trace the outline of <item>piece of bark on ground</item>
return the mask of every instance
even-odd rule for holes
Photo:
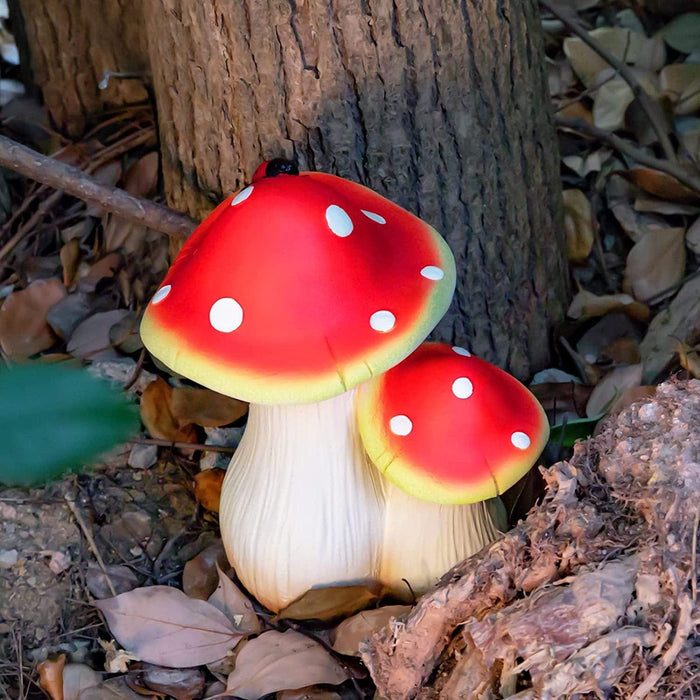
[[[661,384],[654,399],[632,405],[606,423],[597,438],[577,445],[572,460],[556,464],[544,472],[549,490],[543,504],[531,511],[526,521],[474,557],[453,568],[433,593],[423,597],[407,618],[375,634],[363,647],[362,654],[383,699],[483,697],[554,698],[579,693],[601,693],[638,700],[651,691],[665,693],[700,686],[700,671],[693,647],[698,645],[697,556],[700,497],[700,380]]]

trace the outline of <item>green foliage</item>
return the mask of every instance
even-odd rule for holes
[[[601,414],[592,418],[585,418],[569,421],[565,423],[556,425],[551,428],[549,440],[550,444],[568,447],[572,447],[577,440],[584,440],[592,435],[597,424],[605,414]]]
[[[11,486],[26,486],[40,484],[87,464],[97,456],[129,438],[139,429],[138,410],[125,394],[101,380],[93,378],[84,370],[75,366],[32,363],[0,371],[0,483]]]

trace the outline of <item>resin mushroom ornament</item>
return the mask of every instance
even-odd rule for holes
[[[437,343],[425,343],[398,365],[362,386],[358,396],[358,417],[363,444],[376,467],[398,490],[388,494],[384,538],[380,578],[400,591],[400,580],[407,579],[415,590],[424,591],[443,572],[493,539],[491,514],[479,505],[510,488],[534,465],[550,434],[546,414],[536,398],[516,379],[499,368],[473,356],[465,349]],[[421,520],[421,510],[414,499],[431,502],[422,509],[432,517],[432,526]],[[400,491],[409,495],[400,499]]]
[[[400,362],[417,347],[446,311],[455,287],[454,260],[445,242],[428,224],[367,188],[327,174],[280,168],[278,162],[259,168],[252,184],[223,202],[189,238],[145,312],[140,331],[147,349],[172,370],[212,389],[251,402],[247,430],[231,462],[222,490],[220,517],[222,537],[227,553],[242,582],[263,604],[276,611],[314,586],[347,583],[376,578],[381,557],[384,507],[381,475],[367,462],[355,420],[354,387]]]

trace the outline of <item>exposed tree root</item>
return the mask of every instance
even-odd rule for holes
[[[700,689],[697,583],[697,527],[700,504],[700,380],[685,383],[669,382],[660,386],[654,399],[635,404],[606,422],[597,438],[578,445],[571,461],[557,463],[545,472],[548,491],[543,505],[533,509],[524,522],[476,556],[452,569],[433,593],[422,598],[405,621],[397,621],[367,641],[362,654],[383,699],[423,698],[559,698],[579,694],[600,697],[644,698],[654,694],[682,697]]]

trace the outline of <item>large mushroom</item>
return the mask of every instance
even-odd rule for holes
[[[420,344],[448,308],[455,284],[454,260],[444,240],[426,223],[365,187],[324,173],[295,173],[292,167],[273,162],[257,171],[253,183],[222,203],[190,237],[145,311],[140,331],[150,352],[174,371],[219,392],[251,402],[246,432],[229,467],[222,491],[220,518],[222,536],[229,558],[245,586],[266,606],[276,611],[313,586],[356,582],[378,577],[383,534],[384,496],[381,476],[368,462],[360,440],[355,414],[354,387],[396,365]]]

